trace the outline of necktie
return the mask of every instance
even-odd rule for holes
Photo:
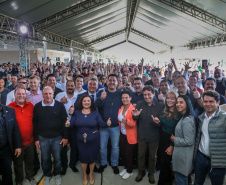
[[[91,95],[91,96],[94,102],[94,95]]]

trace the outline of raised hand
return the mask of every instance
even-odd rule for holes
[[[184,67],[185,67],[185,71],[188,71],[191,67],[189,65],[191,61],[187,62],[185,62]]]
[[[196,87],[194,93],[193,91],[193,96],[197,99],[201,98],[200,97],[200,93],[196,90],[198,89]]]
[[[67,120],[65,124],[65,127],[69,127],[70,126],[70,122],[68,117],[67,116]]]
[[[132,111],[133,116],[139,116],[142,110],[141,108],[139,111],[136,109]]]
[[[169,64],[168,65],[168,71],[172,71],[173,69],[173,64],[171,63]]]
[[[70,107],[69,112],[69,114],[72,115],[73,114],[75,109],[74,108],[74,104]]]
[[[125,114],[122,119],[122,121],[125,125],[127,122],[127,117],[126,119]]]
[[[152,118],[155,123],[158,124],[160,123],[160,121],[156,116],[155,118],[152,114],[151,116]]]
[[[158,100],[163,101],[164,101],[163,95],[161,90],[158,96]]]
[[[68,102],[66,97],[65,96],[61,98],[60,102],[64,104]]]
[[[107,125],[110,126],[111,126],[112,122],[111,123],[111,118],[109,118],[107,122]]]
[[[104,100],[105,99],[107,94],[106,93],[104,88],[103,91],[101,94],[101,100]]]

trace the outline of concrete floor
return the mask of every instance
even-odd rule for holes
[[[134,175],[129,178],[126,180],[123,179],[118,175],[113,174],[112,168],[108,166],[105,170],[103,174],[103,185],[150,185],[150,183],[148,181],[148,176],[146,175],[140,183],[139,181],[139,183],[135,181],[135,177],[137,176],[137,169],[134,170]],[[79,173],[77,174],[75,174],[69,167],[65,176],[62,176],[62,185],[83,185],[82,182],[82,174],[80,165],[78,163],[77,168],[79,169]],[[95,185],[101,185],[101,176],[99,173],[95,173],[94,175],[95,179]],[[36,181],[39,181],[42,175],[42,170],[39,170],[39,171],[35,177]],[[156,182],[155,185],[157,185],[158,175],[159,177],[159,172],[156,172],[155,174],[155,178]],[[204,184],[205,185],[211,185],[209,178],[207,178]],[[55,185],[55,180],[53,177],[50,182],[50,185]],[[23,185],[29,185],[29,183],[25,181],[24,180]],[[120,166],[120,168],[119,166],[120,171],[124,168]],[[226,181],[225,179],[224,185],[226,185]],[[40,183],[40,185],[41,185],[44,183]]]
[[[137,175],[138,172],[136,168],[133,172],[134,175],[130,177],[126,180],[122,179],[119,175],[115,175],[113,172],[112,168],[109,166],[104,170],[103,174],[103,178],[102,185],[150,185],[147,174],[146,175],[140,183],[136,182],[135,179]],[[78,161],[77,168],[79,169],[79,173],[74,173],[69,167],[65,176],[62,176],[62,185],[83,185],[82,180],[82,173],[81,168],[79,163]],[[101,185],[101,174],[97,173],[94,173],[95,183],[95,185]],[[37,182],[40,181],[41,178],[43,174],[41,169],[40,169],[34,178]],[[205,182],[204,185],[211,185],[211,183],[209,177],[207,177]],[[159,174],[159,172],[156,172],[155,174],[155,178],[156,182],[155,185],[157,185],[158,178]],[[53,177],[50,182],[50,185],[55,185],[55,181],[54,177]],[[29,185],[29,184],[25,179],[23,182],[23,185]],[[120,171],[124,168],[121,166],[119,166],[119,169]],[[43,185],[43,182],[42,182],[38,184],[41,185]],[[225,180],[224,185],[226,185],[226,177]],[[194,174],[192,178],[194,179]],[[13,177],[14,179],[14,175],[13,173]],[[69,151],[68,154],[70,153]],[[40,159],[40,154],[39,157]]]

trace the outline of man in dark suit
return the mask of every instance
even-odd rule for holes
[[[86,94],[90,95],[92,98],[94,102],[96,99],[96,91],[98,88],[98,82],[97,78],[89,78],[88,83],[88,91],[84,93],[78,95],[77,99],[74,105],[75,109],[76,109],[78,103],[80,98],[81,97]]]
[[[21,153],[22,144],[21,141],[21,137],[18,125],[16,119],[15,112],[13,108],[5,106],[0,104],[0,165],[0,170],[2,173],[2,180],[1,185],[13,185],[12,176],[12,171],[11,167],[12,165],[12,161],[13,153],[17,158]]]

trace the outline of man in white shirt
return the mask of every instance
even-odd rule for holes
[[[75,86],[76,84],[75,91],[77,94],[82,94],[86,92],[88,92],[82,88],[82,87],[84,83],[84,77],[81,75],[77,75],[75,81]]]
[[[226,151],[226,130],[225,132],[226,124],[226,113],[222,111],[219,107],[220,99],[219,93],[215,91],[209,90],[202,94],[203,100],[203,104],[205,112],[199,116],[198,128],[197,133],[195,147],[195,180],[194,185],[203,185],[205,181],[206,175],[209,174],[211,181],[212,185],[223,185],[226,171],[226,159],[225,155]]]
[[[59,101],[59,102],[63,103],[67,113],[67,114],[70,121],[71,117],[69,114],[69,110],[72,105],[74,105],[75,102],[77,98],[77,94],[75,91],[75,84],[73,80],[68,80],[66,83],[66,92],[61,92],[56,95],[55,100]],[[65,175],[68,167],[67,150],[67,146],[66,146],[64,147],[63,148],[61,154],[62,168],[61,175]],[[73,148],[71,151],[71,157],[72,161],[75,161],[76,159],[76,153],[72,153],[74,152]],[[73,145],[75,144],[70,136],[70,132],[69,135],[69,140],[72,146],[71,147],[75,146]],[[74,128],[70,128],[70,130],[68,131],[70,131]]]

